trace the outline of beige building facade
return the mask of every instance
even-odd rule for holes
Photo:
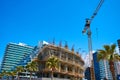
[[[84,76],[84,62],[81,57],[79,53],[75,53],[74,50],[75,49],[69,50],[66,45],[63,49],[63,47],[50,44],[51,45],[44,45],[37,54],[37,57],[33,59],[39,58],[38,59],[40,60],[39,71],[38,76],[40,77],[44,77],[49,78],[51,76],[50,72],[51,74],[51,70],[47,68],[47,66],[45,65],[48,58],[52,55],[56,56],[60,61],[59,63],[59,67],[58,69],[54,71],[54,77],[57,78],[61,78],[73,80],[82,80],[82,79]]]

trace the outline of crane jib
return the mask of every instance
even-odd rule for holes
[[[97,14],[97,13],[101,7],[104,1],[105,0],[101,0],[99,3],[92,16],[91,17],[91,21]]]
[[[86,23],[83,31],[81,32],[84,33],[86,32],[89,27],[90,29],[90,24],[94,18],[97,14],[97,13],[101,7],[104,1],[105,0],[101,0],[95,10],[92,16],[88,19],[86,19]]]

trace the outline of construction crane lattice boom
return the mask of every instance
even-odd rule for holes
[[[105,0],[101,0],[98,5],[93,14],[91,17],[86,19],[86,23],[83,31],[81,32],[84,33],[88,30],[89,27],[90,29],[90,25],[92,21],[95,17],[97,14],[97,13],[101,7],[104,1]]]
[[[100,9],[104,1],[105,0],[100,0],[100,1],[93,14],[91,17],[86,19],[86,23],[84,28],[82,32],[83,33],[87,33],[88,37],[88,43],[89,55],[90,59],[89,57],[90,61],[89,59],[90,63],[89,61],[89,66],[91,66],[92,54],[92,44],[91,35],[92,33],[90,29],[90,25],[92,21],[95,17]]]

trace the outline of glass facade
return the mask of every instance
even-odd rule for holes
[[[109,66],[109,62],[105,60],[101,60],[99,63],[100,67],[100,75],[101,79],[107,78],[108,80],[112,80],[112,77]]]
[[[3,59],[1,66],[1,70],[4,71],[2,70],[9,71],[10,71],[14,69],[14,67],[16,67],[19,63],[25,56],[30,54],[33,50],[33,47],[25,45],[26,44],[18,43],[20,44],[13,43],[9,43],[6,47],[5,53]]]
[[[87,67],[85,71],[85,79],[90,80],[91,80],[91,78],[90,73],[91,75],[90,71],[90,67]]]
[[[120,62],[119,61],[115,61],[117,62],[114,62],[115,70],[115,76],[120,75]]]
[[[94,67],[95,76],[95,80],[101,80],[100,77],[100,71],[99,62],[97,60],[97,53],[96,51],[93,55]]]
[[[96,51],[93,55],[94,66],[95,76],[96,80],[101,80],[105,78],[109,79],[107,80],[112,80],[112,75],[110,71],[109,64],[109,62],[105,60],[100,60],[98,63],[97,58],[97,53]]]
[[[120,75],[117,75],[117,80],[120,80]]]
[[[118,44],[119,52],[120,54],[120,39],[118,39],[117,42]]]

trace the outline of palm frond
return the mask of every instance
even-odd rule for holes
[[[105,51],[109,53],[110,49],[110,47],[111,46],[107,45],[102,46],[104,47]]]
[[[110,51],[112,55],[113,54],[114,54],[116,46],[116,44],[112,44],[111,46],[111,50],[110,48],[111,51]]]
[[[98,50],[98,53],[105,54],[106,53],[105,50]]]
[[[24,71],[24,67],[22,66],[17,66],[16,69],[17,72],[23,72]]]
[[[30,72],[34,72],[38,71],[38,66],[37,62],[33,61],[29,63],[26,65],[26,70]]]
[[[104,59],[103,54],[99,53],[97,55],[97,59],[98,63],[101,59]]]
[[[52,56],[47,60],[46,65],[47,67],[52,70],[54,69],[58,69],[58,67],[59,59],[57,57],[53,56]]]
[[[120,55],[116,53],[115,55],[114,53],[115,61],[120,61]]]
[[[106,51],[104,50],[98,50],[99,55],[101,56],[101,59],[106,59],[107,55],[108,55]],[[100,54],[101,54],[102,55],[100,55]]]

